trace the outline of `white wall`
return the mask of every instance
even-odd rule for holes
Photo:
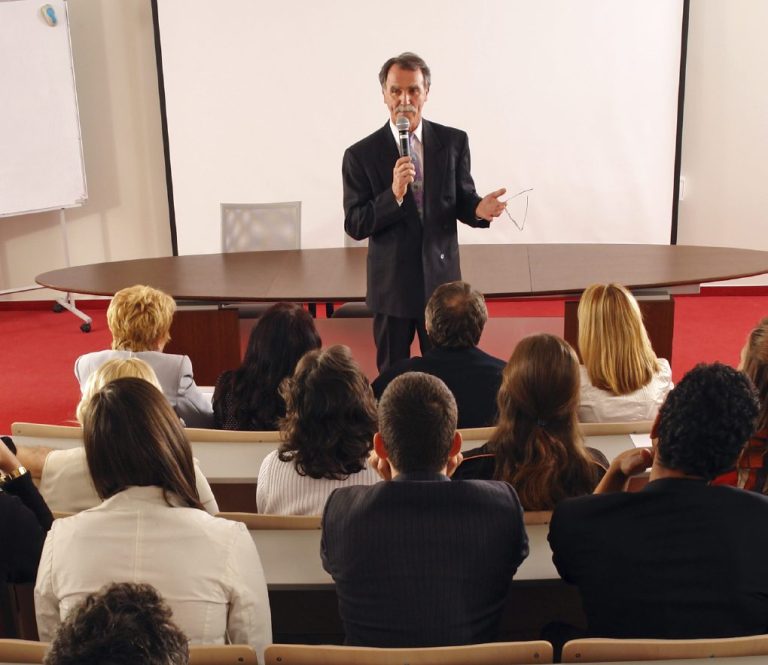
[[[72,265],[133,258],[169,255],[171,250],[150,0],[68,0],[71,33],[89,196],[86,206],[67,210]],[[32,284],[36,275],[65,266],[57,211],[0,219],[0,290]],[[52,298],[53,291],[36,291],[13,298]]]
[[[68,211],[73,264],[171,254],[150,3],[146,0],[69,0],[72,36],[90,199],[85,207]],[[685,122],[682,175],[686,178],[686,193],[680,207],[678,240],[682,244],[735,246],[768,250],[768,159],[768,66],[768,45],[762,33],[768,22],[768,4],[762,0],[691,0]],[[0,289],[32,283],[36,274],[64,266],[55,213],[0,219]],[[50,298],[52,293],[40,291],[16,297]],[[755,280],[768,285],[765,277]]]
[[[765,38],[765,27],[768,23],[768,3],[763,0],[691,0],[681,176],[685,179],[685,192],[679,208],[678,244],[725,246],[768,250],[768,84],[768,42]],[[731,281],[727,284],[768,284],[766,275],[746,280]]]

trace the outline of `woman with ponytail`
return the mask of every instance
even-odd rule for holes
[[[518,344],[505,368],[497,400],[499,419],[495,432],[486,445],[465,454],[465,459],[453,475],[454,479],[493,479],[507,481],[515,488],[525,510],[551,510],[562,499],[591,493],[604,474],[608,464],[601,452],[585,447],[578,426],[579,386],[580,380],[578,359],[572,347],[558,336],[539,334],[524,339]]]

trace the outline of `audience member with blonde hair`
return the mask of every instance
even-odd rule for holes
[[[651,346],[637,301],[627,289],[618,284],[596,285],[585,289],[578,306],[579,333],[578,342],[583,364],[581,368],[581,401],[578,418],[583,422],[613,422],[653,420],[668,393],[673,386],[671,369],[668,360],[658,359]]]
[[[188,427],[212,427],[213,415],[210,399],[201,392],[194,381],[191,361],[188,356],[163,353],[163,349],[170,339],[170,329],[176,304],[171,296],[149,286],[137,285],[119,290],[111,300],[107,313],[107,322],[113,338],[111,350],[99,351],[80,356],[75,363],[75,373],[82,390],[88,377],[107,360],[119,358],[137,357],[147,362],[155,372],[164,393],[171,405]]]
[[[267,455],[260,467],[256,493],[258,512],[263,513],[318,515],[322,513],[327,498],[334,489],[351,485],[369,485],[379,481],[379,475],[366,464],[377,425],[376,405],[370,385],[346,346],[335,345],[323,351],[310,351],[298,363],[292,376],[284,380],[280,391],[286,403],[286,415],[280,423],[283,442],[279,449]]]
[[[453,475],[454,479],[486,479],[505,480],[515,488],[525,510],[551,510],[562,499],[591,493],[605,472],[608,462],[600,452],[585,446],[578,427],[577,412],[579,401],[579,364],[575,352],[567,342],[553,335],[541,334],[525,338],[518,343],[504,370],[498,397],[499,423],[487,444],[465,454],[465,459]]]
[[[156,388],[142,379],[122,378],[109,383],[92,397],[83,412],[84,447],[89,471],[102,503],[97,507],[54,522],[44,546],[35,589],[35,607],[40,640],[49,642],[66,616],[89,594],[114,581],[152,584],[172,609],[173,620],[193,643],[214,644],[229,641],[253,645],[261,660],[265,646],[271,642],[271,619],[266,583],[258,553],[245,524],[211,516],[203,510],[196,488],[192,453],[179,419]]]
[[[740,455],[733,469],[715,479],[712,484],[735,486],[768,495],[768,318],[763,318],[750,333],[742,350],[739,368],[752,382],[756,389],[759,402],[759,409],[755,425],[756,430]]]
[[[78,512],[98,505],[100,500],[89,474],[83,446],[60,450],[42,446],[29,447],[19,446],[19,457],[32,476],[39,479],[39,490],[52,510],[63,512]],[[108,360],[89,376],[84,387],[83,395],[76,410],[78,421],[82,423],[84,414],[92,397],[112,380],[130,377],[143,379],[162,391],[155,373],[147,363],[137,357]],[[201,503],[207,512],[216,515],[219,511],[218,505],[208,482],[199,467],[198,461],[194,460],[196,485]]]

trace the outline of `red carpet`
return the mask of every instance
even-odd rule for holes
[[[92,332],[85,334],[79,330],[79,320],[67,313],[55,314],[48,309],[10,309],[12,304],[6,303],[0,313],[0,434],[9,432],[11,423],[15,421],[62,423],[72,419],[79,396],[79,390],[73,374],[74,359],[84,353],[109,347],[110,336],[106,326],[104,305],[102,301],[91,307],[81,303],[94,320]],[[675,381],[698,362],[711,362],[718,360],[735,366],[738,362],[739,352],[749,331],[759,319],[768,314],[768,296],[761,295],[725,296],[703,295],[676,297],[675,331],[672,364]],[[492,302],[489,307],[492,317],[563,317],[563,300]]]

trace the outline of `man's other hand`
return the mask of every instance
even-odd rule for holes
[[[484,219],[489,222],[500,215],[506,207],[506,202],[499,201],[498,198],[502,196],[507,192],[506,188],[501,188],[490,193],[483,197],[476,207],[475,216],[479,219]]]

